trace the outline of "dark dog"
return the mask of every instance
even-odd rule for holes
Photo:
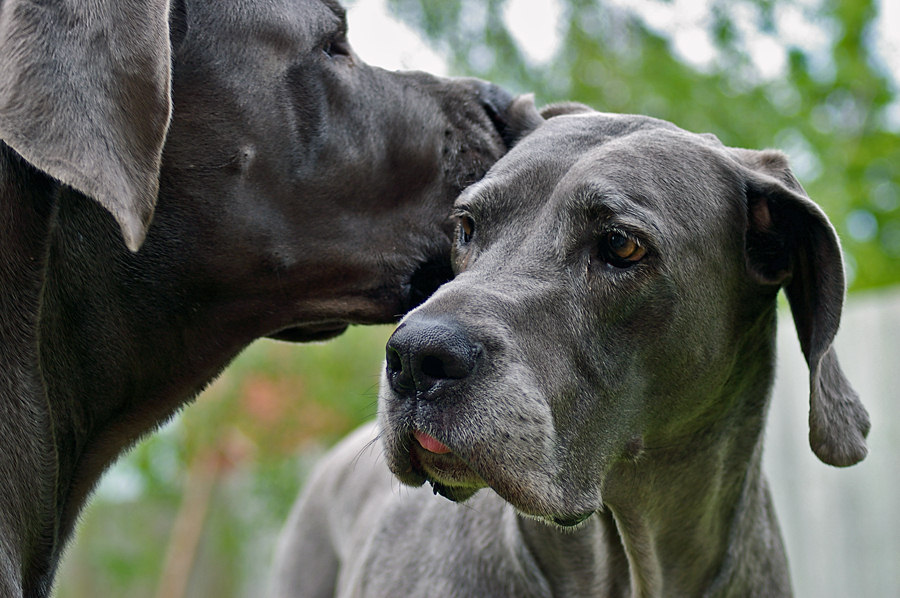
[[[460,223],[454,261],[459,275],[404,319],[389,341],[378,415],[385,456],[370,447],[377,431],[365,428],[337,449],[314,474],[289,523],[278,554],[277,596],[607,597],[788,596],[791,590],[781,539],[761,466],[763,428],[773,376],[776,296],[784,287],[810,371],[810,446],[824,462],[847,466],[865,457],[869,417],[840,370],[831,344],[839,323],[844,287],[840,247],[832,226],[792,176],[782,154],[726,148],[712,136],[692,134],[648,117],[591,113],[560,116],[540,125],[455,202]],[[467,505],[459,508],[422,489],[397,489],[384,462],[404,484],[431,483],[435,492]]]
[[[335,336],[352,323],[392,322],[449,276],[450,206],[458,192],[483,174],[516,135],[508,93],[480,81],[439,79],[422,73],[392,74],[361,63],[347,43],[344,12],[333,0],[168,1],[164,0],[5,0],[0,7],[0,344],[0,596],[47,596],[58,559],[87,495],[105,468],[132,442],[170,416],[247,344],[262,335],[302,342]]]

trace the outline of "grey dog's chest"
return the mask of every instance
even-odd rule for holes
[[[554,595],[514,528],[516,515],[508,505],[492,492],[479,493],[464,505],[451,504],[425,486],[410,490],[402,487],[399,496],[380,518],[362,544],[349,549],[354,566],[343,566],[335,595],[340,598],[383,598],[387,596],[402,596],[410,598],[471,598],[477,596],[496,598],[549,598]],[[395,484],[388,492],[396,494],[398,490]]]

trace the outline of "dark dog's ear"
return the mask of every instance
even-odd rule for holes
[[[6,0],[0,4],[0,138],[34,166],[96,200],[112,213],[120,226],[128,247],[135,251],[143,241],[156,201],[161,154],[170,116],[170,56],[168,26],[169,0],[57,0],[37,3],[30,0]]]
[[[840,320],[845,288],[842,257],[837,234],[823,212],[805,193],[790,171],[783,153],[771,151],[734,150],[738,160],[748,168],[746,186],[748,211],[747,258],[750,271],[762,284],[783,285],[790,304],[801,347],[810,369],[810,392],[809,439],[811,448],[823,462],[837,466],[849,466],[863,459],[867,452],[865,439],[870,427],[869,416],[841,370],[832,345]]]

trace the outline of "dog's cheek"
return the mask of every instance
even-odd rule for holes
[[[451,250],[451,262],[454,275],[458,275],[466,270],[469,265],[471,254],[471,249],[467,248],[460,248],[457,243],[454,243]]]

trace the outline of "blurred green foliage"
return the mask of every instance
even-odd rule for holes
[[[523,54],[503,20],[503,0],[388,0],[396,14],[423,32],[448,60],[453,74],[485,77],[518,92],[534,92],[540,104],[570,99],[607,111],[644,113],[670,120],[689,130],[714,133],[728,145],[758,148],[775,146],[786,151],[809,194],[825,208],[842,237],[854,290],[900,281],[900,146],[897,128],[887,117],[889,106],[899,111],[897,81],[891,81],[872,53],[871,30],[876,14],[871,0],[803,0],[711,0],[707,25],[717,53],[702,69],[682,62],[673,51],[672,35],[652,30],[631,11],[609,2],[561,0],[563,12],[560,50],[548,62],[536,63]],[[104,479],[62,566],[56,589],[57,598],[112,596],[176,598],[162,581],[184,574],[183,596],[260,597],[276,536],[310,464],[323,448],[375,413],[379,368],[390,327],[354,329],[331,343],[300,347],[262,340],[245,351],[182,416],[135,448]],[[832,39],[818,55],[801,48],[789,48],[785,75],[774,79],[760,75],[746,51],[747,28],[778,37],[777,11],[788,5],[796,7],[810,23],[832,33]],[[195,526],[184,534],[177,533],[180,518]],[[667,6],[666,0],[646,0],[651,5]]]

